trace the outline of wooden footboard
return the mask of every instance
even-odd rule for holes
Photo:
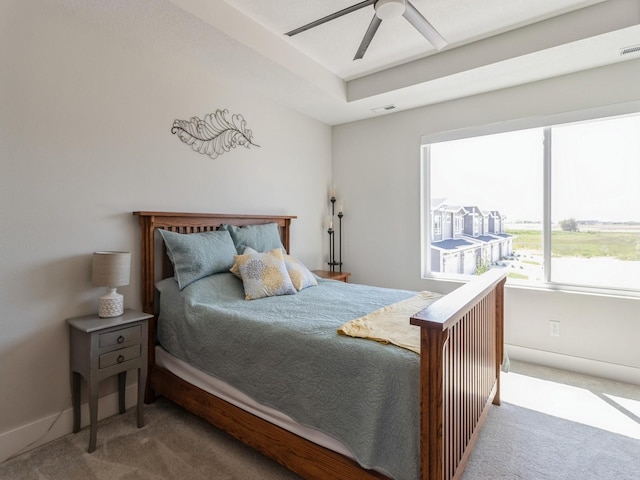
[[[503,355],[503,294],[506,275],[502,270],[491,270],[449,294],[412,317],[410,323],[421,327],[421,439],[422,448],[421,468],[423,480],[447,479],[460,479],[491,403],[500,404],[500,372]]]
[[[421,480],[451,480],[460,478],[492,402],[498,404],[500,369],[503,353],[503,290],[506,274],[492,269],[413,316],[410,321],[421,328]],[[152,401],[156,394],[164,396],[275,460],[306,479],[365,480],[386,478],[378,473],[360,468],[353,460],[314,444],[248,413],[188,383],[155,364],[153,352],[155,344],[155,320],[149,322],[149,370],[146,402]],[[152,212],[134,212],[139,218],[141,229],[141,246],[142,303],[145,312],[155,314],[155,282],[172,274],[163,247],[156,248],[155,229],[162,228],[187,233],[211,230],[223,223],[239,225],[274,222],[279,224],[284,247],[289,248],[289,229],[292,216],[263,216]],[[155,264],[164,266],[162,274],[155,275]]]

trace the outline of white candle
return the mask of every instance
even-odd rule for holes
[[[338,205],[338,211],[339,213],[343,213],[343,200],[341,200]]]
[[[329,216],[328,223],[328,229],[332,229],[333,227],[333,220],[332,216]]]
[[[336,192],[335,188],[331,188],[329,194],[330,194],[330,198],[335,198],[336,196]]]

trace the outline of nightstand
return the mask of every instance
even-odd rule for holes
[[[73,433],[77,433],[81,426],[81,412],[80,408],[81,392],[81,376],[88,383],[90,428],[89,454],[95,450],[97,437],[98,389],[100,381],[114,375],[118,374],[119,412],[125,413],[125,391],[127,371],[133,369],[138,370],[137,423],[139,428],[144,425],[142,408],[147,374],[147,356],[148,320],[152,315],[147,314],[126,308],[122,316],[103,319],[96,314],[67,319],[70,329],[70,363],[72,378],[73,418]]]
[[[351,274],[352,273],[346,272],[335,272],[324,270],[312,270],[315,274],[322,278],[335,280],[340,281],[347,283]]]

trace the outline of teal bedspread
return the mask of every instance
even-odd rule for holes
[[[223,273],[201,279],[180,292],[173,278],[157,283],[160,292],[159,343],[171,353],[196,367],[233,385],[258,401],[282,411],[301,423],[324,432],[340,440],[350,448],[357,461],[365,468],[374,468],[393,478],[407,480],[419,479],[419,355],[392,345],[338,335],[337,328],[344,323],[387,305],[410,297],[416,293],[319,279],[319,285],[302,290],[296,294],[249,301],[245,300],[242,282],[231,274]]]

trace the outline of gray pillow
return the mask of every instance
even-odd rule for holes
[[[226,230],[230,233],[236,248],[238,254],[242,254],[247,246],[260,253],[269,252],[274,249],[281,248],[285,254],[284,246],[281,241],[277,223],[266,223],[268,224],[249,225],[240,227],[227,224],[221,225],[220,230]]]
[[[167,252],[174,268],[174,274],[180,290],[199,279],[217,273],[228,271],[234,265],[234,257],[237,253],[232,239],[228,231],[216,231],[186,234],[182,234],[160,229],[160,233],[167,247]]]

